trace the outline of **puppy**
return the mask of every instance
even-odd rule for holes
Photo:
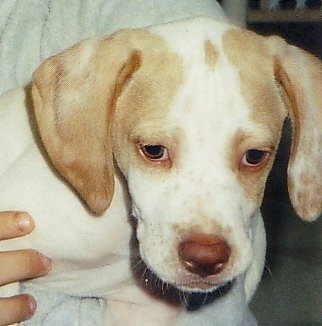
[[[318,59],[276,37],[263,37],[228,24],[200,17],[143,29],[123,30],[108,37],[84,41],[46,60],[35,72],[31,88],[31,98],[21,89],[2,95],[0,106],[1,135],[0,140],[1,156],[0,209],[25,209],[36,219],[36,229],[30,236],[1,243],[2,249],[35,248],[54,259],[53,270],[48,276],[30,282],[41,291],[84,297],[103,297],[107,303],[101,320],[104,325],[195,325],[196,320],[204,325],[241,325],[246,313],[245,307],[257,287],[264,266],[265,236],[260,208],[266,181],[279,143],[284,120],[289,115],[293,128],[293,141],[288,173],[288,184],[291,201],[299,216],[310,221],[318,217],[321,210],[321,108],[322,66]],[[185,293],[210,293],[225,288],[227,293],[204,309],[189,312],[165,294],[170,286]],[[150,275],[155,275],[158,281],[151,285]],[[146,267],[142,271],[140,258]]]

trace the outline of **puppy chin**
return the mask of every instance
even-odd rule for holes
[[[143,259],[141,257],[141,264],[144,266],[143,273],[146,277],[146,279],[151,278],[159,281],[154,281],[155,284],[160,283],[174,288],[181,292],[188,293],[202,293],[207,294],[218,291],[226,293],[231,287],[234,282],[234,278],[230,279],[228,275],[217,275],[206,277],[200,277],[196,275],[188,274],[181,270],[176,276],[172,275],[166,275],[166,273],[159,272],[155,269]]]
[[[221,293],[225,293],[230,290],[235,280],[231,280],[221,284],[214,283],[201,280],[200,281],[196,281],[179,284],[174,284],[175,287],[179,290],[183,292],[194,293],[210,293],[216,291],[220,292]]]

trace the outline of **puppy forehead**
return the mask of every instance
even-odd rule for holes
[[[156,30],[168,43],[175,53],[179,54],[184,64],[184,85],[179,90],[185,99],[191,99],[195,106],[200,106],[193,109],[196,115],[200,114],[207,115],[207,106],[213,106],[208,109],[209,117],[213,117],[221,125],[220,118],[226,119],[229,114],[231,120],[237,120],[241,117],[246,122],[251,122],[257,128],[266,127],[274,132],[280,128],[280,124],[286,113],[275,78],[274,58],[270,50],[268,39],[254,33],[225,23],[213,21],[206,18],[191,20],[187,25],[183,22],[177,24],[174,30],[167,30],[167,26]],[[180,108],[178,97],[170,112],[173,113]],[[178,112],[178,116],[184,113]]]
[[[152,32],[160,35],[165,39],[171,50],[179,56],[183,63],[183,77],[182,82],[178,87],[171,108],[167,113],[169,121],[182,125],[189,120],[193,125],[200,119],[214,127],[214,123],[221,124],[221,118],[226,118],[230,110],[232,119],[237,118],[236,111],[244,117],[243,107],[245,107],[241,96],[238,71],[238,67],[229,60],[223,43],[224,37],[230,30],[235,29],[233,26],[223,23],[201,18],[187,22],[180,22],[175,25],[175,28],[171,29],[172,26],[161,26]]]
[[[231,25],[205,17],[199,17],[197,18],[179,21],[174,23],[155,26],[150,29],[153,34],[159,35],[166,40],[174,52],[180,55],[186,66],[188,66],[197,61],[201,63],[203,62],[212,67],[217,58],[217,51],[220,51],[222,37],[226,31],[235,28]]]
[[[189,120],[192,124],[202,118],[207,125],[214,127],[227,123],[232,123],[230,130],[240,130],[244,123],[250,125],[267,126],[274,124],[271,129],[276,130],[275,121],[282,121],[282,113],[275,108],[281,106],[276,85],[274,87],[274,71],[273,62],[264,38],[224,23],[218,22],[205,18],[199,18],[191,20],[162,25],[150,28],[150,32],[160,39],[160,55],[164,46],[169,60],[154,57],[149,63],[158,67],[148,78],[142,74],[147,81],[144,85],[149,85],[149,91],[144,102],[142,95],[138,95],[138,88],[133,94],[131,102],[136,105],[136,98],[145,108],[141,108],[139,116],[135,115],[135,121],[144,123],[148,120],[164,121],[165,132],[167,121],[183,124]],[[154,82],[158,75],[160,80],[168,79],[166,81]],[[165,90],[171,88],[171,99]],[[141,78],[138,73],[137,85]],[[164,90],[158,86],[158,85],[164,85]],[[233,120],[237,124],[234,129]]]

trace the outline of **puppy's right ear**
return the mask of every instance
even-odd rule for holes
[[[291,119],[293,132],[291,153],[288,168],[288,186],[291,202],[296,211],[301,218],[308,221],[312,221],[319,217],[322,207],[322,153],[321,149],[322,139],[322,62],[310,54],[294,46],[288,45],[283,39],[276,37],[269,37],[270,45],[274,52],[275,66],[275,79],[280,85],[284,91],[287,99],[285,102]]]
[[[59,172],[76,190],[94,213],[102,213],[107,209],[113,196],[114,188],[114,172],[111,139],[111,127],[115,103],[124,83],[141,65],[140,53],[127,46],[126,40],[130,33],[125,31],[105,39],[95,39],[82,42],[65,51],[46,60],[36,71],[33,78],[32,92],[35,114],[42,141],[55,167]]]

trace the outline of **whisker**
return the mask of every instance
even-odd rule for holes
[[[202,305],[205,305],[207,301],[208,297],[208,293],[205,293],[205,294],[202,301]]]
[[[265,265],[264,265],[266,270],[267,270],[271,278],[274,279],[273,273],[267,261],[265,259]]]
[[[163,295],[166,291],[168,287],[168,284],[162,280],[161,281],[161,292]]]
[[[179,294],[180,301],[185,307],[189,307],[189,298],[190,294],[185,292],[180,291]]]
[[[132,265],[133,269],[135,270],[139,270],[139,269],[141,266],[143,262],[142,259],[140,259]]]

